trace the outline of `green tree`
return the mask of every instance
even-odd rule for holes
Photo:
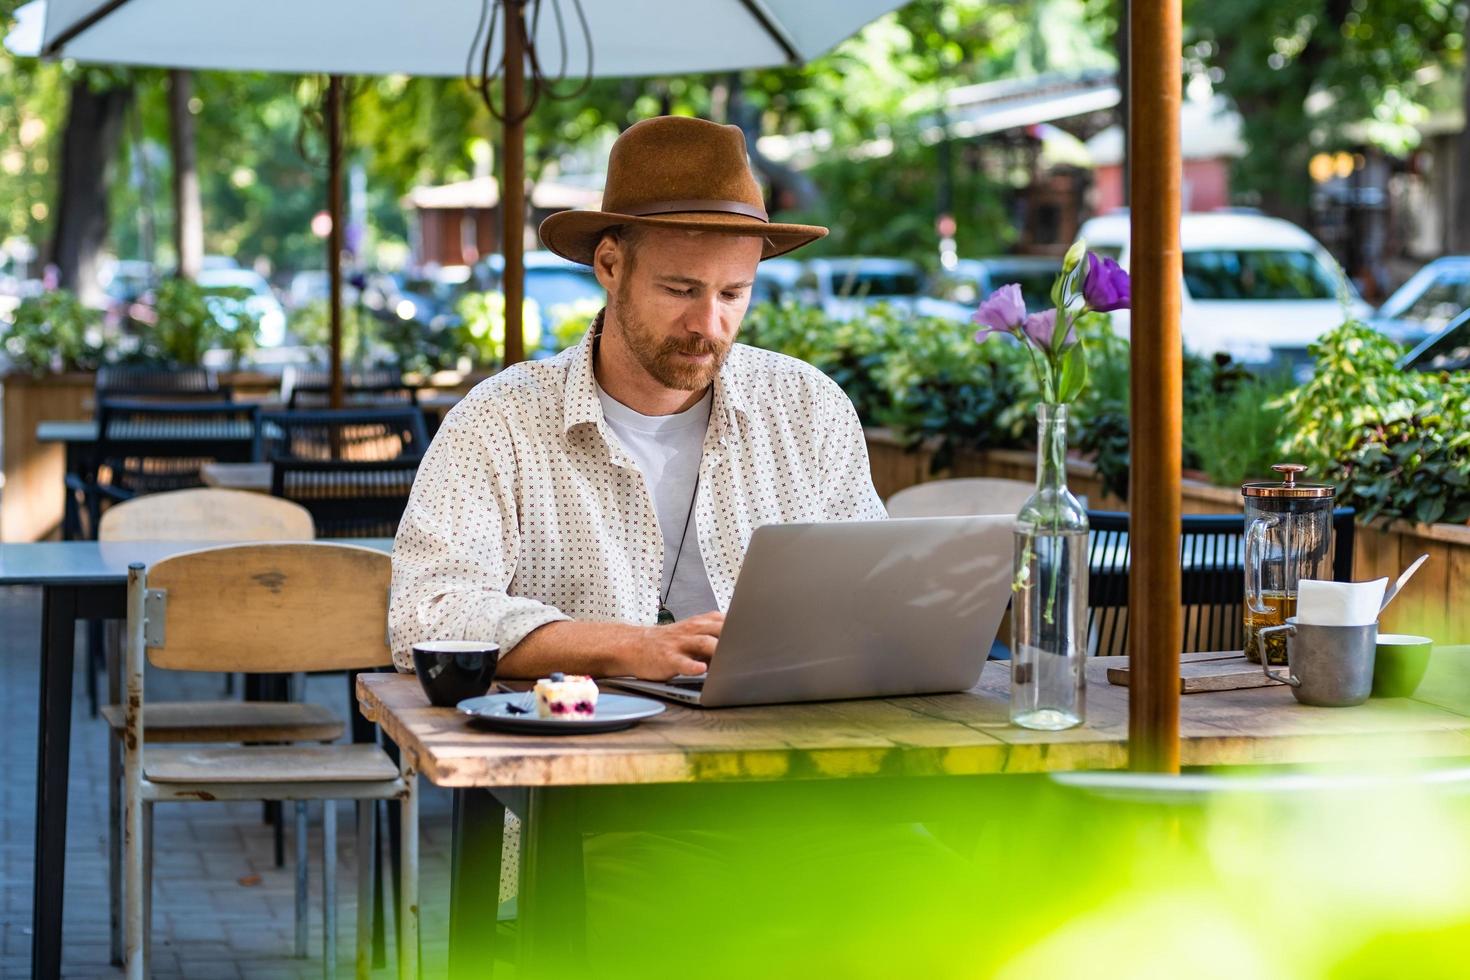
[[[1368,122],[1368,137],[1390,149],[1403,150],[1416,139],[1411,127],[1420,112],[1417,101],[1423,90],[1421,68],[1456,54],[1463,48],[1463,15],[1447,0],[1194,0],[1186,4],[1187,58],[1194,67],[1207,72],[1216,89],[1228,97],[1243,118],[1243,137],[1251,151],[1236,165],[1236,187],[1256,193],[1267,210],[1304,221],[1311,195],[1307,164],[1312,153],[1343,146],[1346,124]]]

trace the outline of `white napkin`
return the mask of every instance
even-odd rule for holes
[[[1301,580],[1298,585],[1296,618],[1298,623],[1307,625],[1358,626],[1376,623],[1388,581],[1386,577],[1367,582],[1342,583],[1333,581]]]

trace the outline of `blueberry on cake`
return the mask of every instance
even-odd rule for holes
[[[591,677],[583,675],[566,675],[560,672],[553,672],[549,677],[538,680],[534,687],[534,691],[537,713],[539,718],[572,719],[591,718],[594,714],[599,690]]]

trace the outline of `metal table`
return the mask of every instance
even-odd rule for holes
[[[172,555],[227,542],[118,542],[70,541],[0,545],[0,586],[41,586],[42,594],[41,672],[39,693],[33,911],[32,922],[32,977],[49,978],[60,977],[62,938],[67,804],[75,626],[80,619],[125,619],[127,567],[135,561],[150,565]],[[392,539],[369,539],[344,539],[340,542],[390,551]]]

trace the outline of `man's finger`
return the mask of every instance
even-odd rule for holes
[[[705,634],[697,634],[685,638],[681,646],[682,652],[687,655],[691,655],[708,659],[713,657],[718,642],[717,637]]]
[[[677,669],[675,675],[702,675],[708,670],[707,665],[702,661],[696,660],[686,656],[675,654],[674,663]]]

